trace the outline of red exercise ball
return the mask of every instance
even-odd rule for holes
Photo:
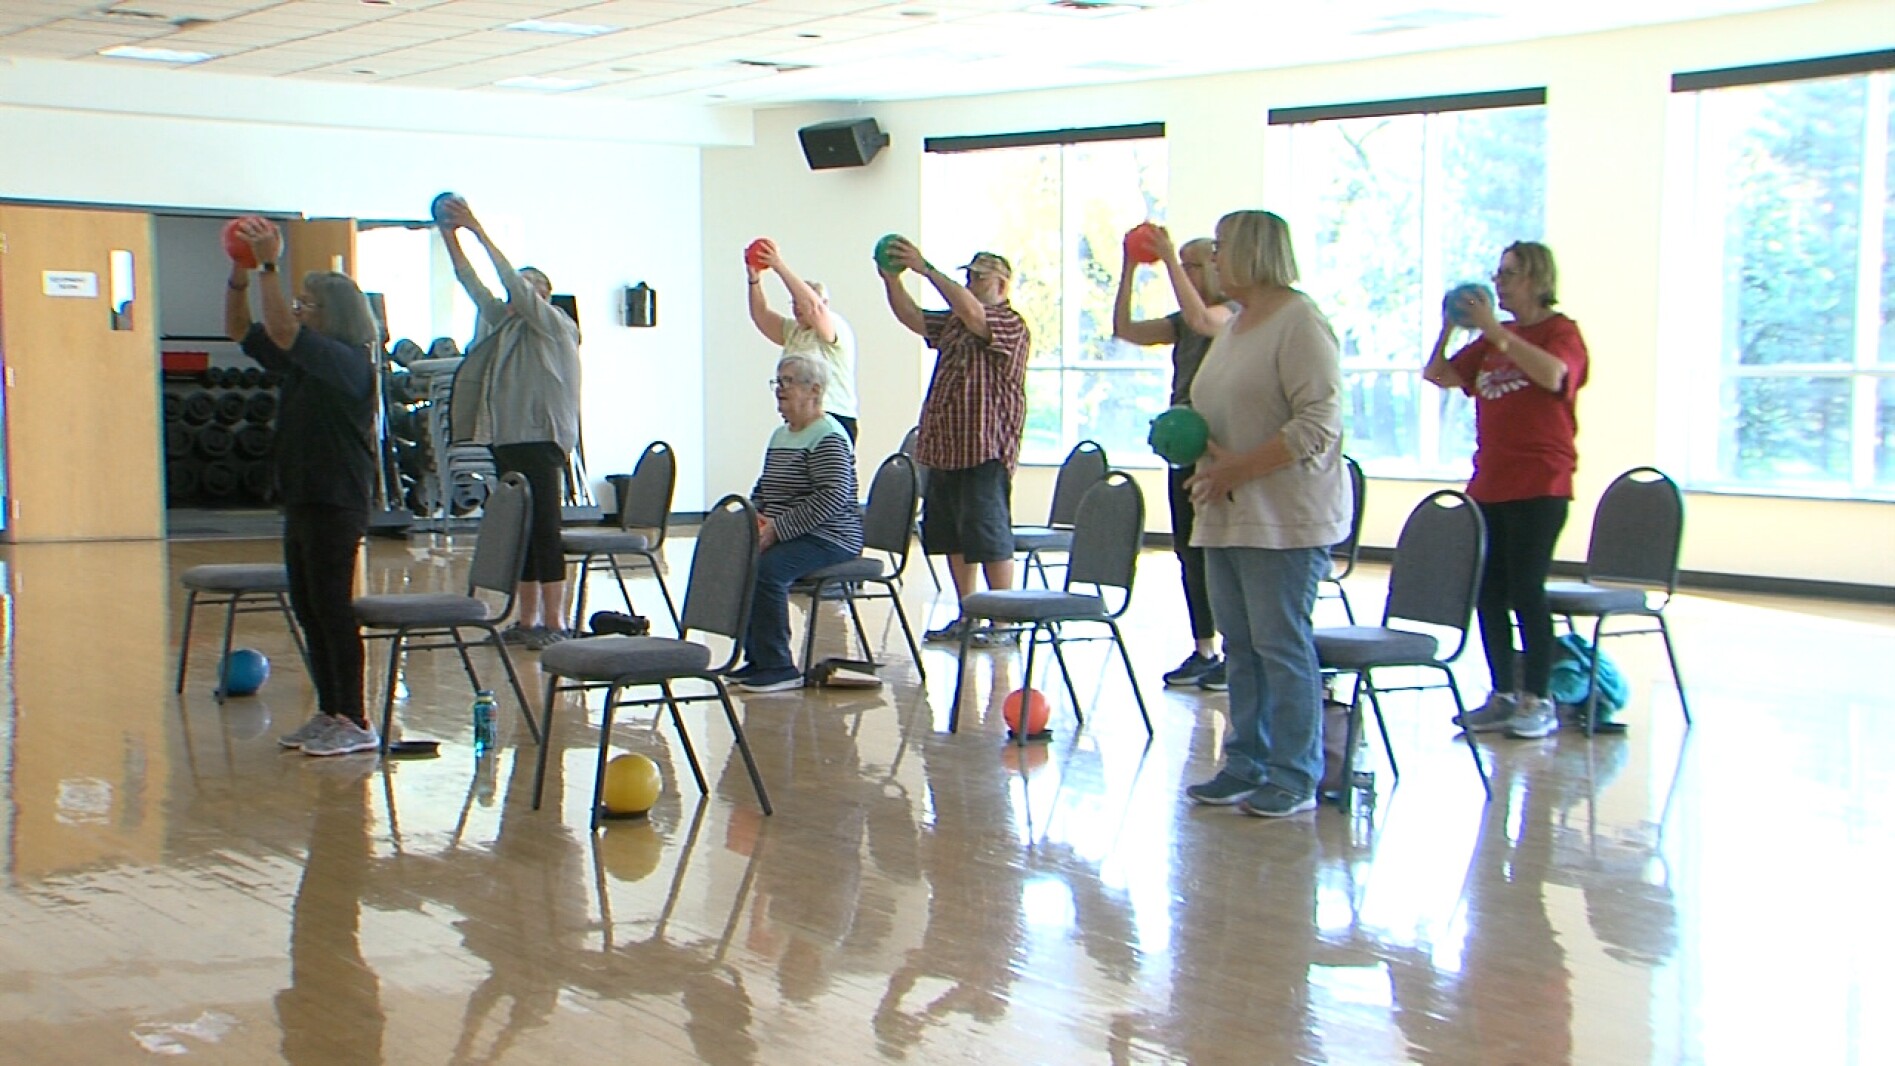
[[[1026,727],[1024,731],[1028,736],[1045,732],[1050,716],[1050,707],[1043,693],[1036,689],[1029,688],[1010,692],[1003,702],[1003,716],[1009,729],[1017,733],[1022,732],[1020,725],[1020,706],[1024,695],[1027,704]]]
[[[763,259],[763,249],[769,243],[768,238],[757,238],[746,247],[744,258],[747,266],[753,270],[762,270],[767,267]]]
[[[222,243],[227,256],[238,266],[245,269],[255,269],[258,263],[251,248],[237,233],[237,227],[247,220],[256,216],[245,216],[229,220],[222,229]]]
[[[1158,241],[1159,235],[1158,227],[1154,223],[1145,222],[1128,231],[1124,238],[1124,247],[1130,258],[1136,263],[1146,264],[1158,262],[1161,258]]]

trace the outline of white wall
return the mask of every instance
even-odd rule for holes
[[[661,108],[566,106],[352,87],[342,91],[166,72],[76,76],[64,68],[21,61],[0,70],[0,197],[151,207],[283,212],[314,217],[421,218],[435,193],[449,188],[466,195],[516,264],[538,264],[578,299],[585,324],[585,446],[596,493],[606,474],[630,470],[650,439],[668,439],[681,460],[677,507],[703,508],[703,394],[699,150],[695,143],[637,143],[642,135],[725,144],[738,135],[729,115],[705,116],[701,122]],[[630,329],[616,325],[619,287],[641,279],[662,293],[658,328]],[[223,118],[211,118],[201,79],[234,95]],[[101,77],[112,100],[137,100],[141,115],[96,106]]]
[[[1269,205],[1263,134],[1268,108],[1544,85],[1548,96],[1548,241],[1561,257],[1562,307],[1580,322],[1595,358],[1592,382],[1582,395],[1580,496],[1558,556],[1583,559],[1592,500],[1617,471],[1660,461],[1658,423],[1668,413],[1660,392],[1660,247],[1669,78],[1674,72],[1888,48],[1895,39],[1886,4],[1834,0],[1808,8],[1519,45],[1255,74],[1093,89],[879,105],[851,110],[805,108],[759,115],[754,147],[709,149],[705,154],[706,370],[716,431],[706,445],[711,493],[749,485],[774,415],[760,385],[773,350],[746,321],[740,251],[760,233],[776,238],[797,270],[831,283],[834,304],[853,321],[863,350],[863,465],[893,449],[914,418],[926,383],[927,353],[888,316],[868,253],[886,231],[918,232],[921,146],[924,137],[1165,121],[1171,165],[1170,224],[1177,234],[1203,234],[1225,209]],[[1691,495],[1684,565],[1687,569],[1895,585],[1895,505]],[[891,135],[892,143],[868,168],[811,173],[801,157],[794,130],[811,122],[871,113]],[[1404,515],[1435,484],[1377,480],[1370,487],[1365,542],[1391,545]],[[1024,470],[1015,489],[1017,512],[1041,513],[1052,481],[1047,470]],[[1160,480],[1144,478],[1153,528],[1165,527]]]

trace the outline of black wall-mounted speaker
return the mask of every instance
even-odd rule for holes
[[[865,166],[889,141],[888,135],[882,132],[874,118],[862,118],[821,123],[799,129],[798,134],[808,165],[815,170]]]

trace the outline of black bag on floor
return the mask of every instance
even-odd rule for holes
[[[651,627],[649,619],[643,616],[612,611],[600,611],[594,613],[589,620],[590,633],[594,635],[620,635],[635,636],[648,635]]]

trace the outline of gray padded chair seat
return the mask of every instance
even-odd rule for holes
[[[1555,614],[1643,613],[1649,609],[1646,593],[1643,589],[1605,587],[1582,582],[1550,582],[1545,586],[1549,610]]]
[[[813,584],[819,579],[838,580],[875,579],[886,576],[886,567],[879,558],[860,557],[810,572],[795,584],[806,587]]]
[[[1435,637],[1404,630],[1372,626],[1350,626],[1316,629],[1314,636],[1321,664],[1326,668],[1349,670],[1369,666],[1390,666],[1405,662],[1421,664],[1432,662],[1439,648],[1439,642]]]
[[[257,592],[288,591],[287,567],[281,563],[240,563],[236,564],[208,564],[191,567],[181,575],[180,581],[185,588],[206,591],[228,592],[247,591]]]
[[[641,552],[650,548],[651,538],[647,533],[602,527],[573,529],[562,532],[562,551],[568,554],[600,554],[622,552]]]
[[[1016,552],[1033,551],[1065,551],[1070,549],[1073,541],[1073,531],[1069,529],[1055,529],[1048,527],[1014,527],[1013,532]]]
[[[445,626],[482,624],[493,619],[493,612],[486,603],[474,597],[459,594],[442,593],[438,594],[397,594],[364,596],[353,601],[355,617],[364,625],[389,628],[404,626],[431,625]]]
[[[1090,615],[1105,616],[1106,608],[1102,596],[1054,590],[1008,589],[971,594],[962,600],[962,615],[1004,622],[1011,621],[1027,622],[1051,619],[1069,619]]]
[[[701,673],[709,668],[711,651],[708,646],[685,640],[646,636],[603,636],[565,640],[547,647],[541,653],[541,668],[550,674],[582,681],[637,683],[642,680],[655,681]]]

